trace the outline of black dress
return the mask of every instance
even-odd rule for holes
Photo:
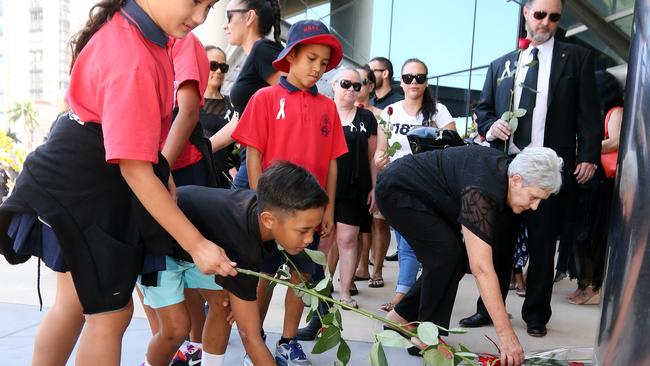
[[[200,114],[200,120],[206,137],[210,137],[216,133],[229,123],[234,114],[234,109],[228,96],[221,99],[212,99],[206,98],[205,102]],[[234,143],[213,153],[213,160],[217,186],[221,188],[230,188],[232,179],[230,175],[229,170],[234,167],[238,167],[239,157],[235,152],[235,145]]]
[[[371,136],[377,136],[377,121],[372,113],[364,109],[357,108],[354,118],[349,125],[343,127],[348,152],[337,158],[337,179],[335,213],[335,220],[349,225],[359,226],[369,219],[367,197],[372,187],[368,149],[368,141]]]
[[[467,146],[450,148],[406,156],[392,163],[379,175],[375,189],[378,206],[390,224],[409,242],[422,266],[422,274],[406,296],[395,308],[396,312],[409,321],[431,321],[443,327],[448,327],[459,281],[467,269],[467,253],[462,241],[461,224],[492,247],[494,253],[508,252],[496,248],[504,242],[495,238],[506,217],[510,217],[512,211],[506,203],[508,184],[507,170],[511,158],[498,150],[480,146]],[[511,265],[512,250],[505,261]]]

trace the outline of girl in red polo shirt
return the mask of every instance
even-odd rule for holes
[[[0,208],[0,250],[11,263],[26,261],[32,255],[52,259],[59,272],[56,304],[44,319],[36,339],[33,363],[38,365],[65,364],[79,333],[80,325],[85,322],[77,353],[76,364],[116,365],[120,363],[122,337],[133,312],[131,296],[136,278],[141,269],[145,249],[160,254],[173,250],[175,240],[185,249],[203,272],[235,276],[234,265],[220,248],[204,238],[179,210],[167,189],[169,167],[160,154],[160,144],[166,136],[171,120],[173,96],[173,74],[168,52],[168,36],[184,37],[195,27],[203,22],[215,0],[114,0],[100,2],[93,9],[91,18],[73,42],[73,63],[70,85],[66,99],[71,111],[60,117],[47,142],[28,156],[14,192]]]

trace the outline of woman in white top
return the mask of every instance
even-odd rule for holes
[[[448,110],[444,105],[435,101],[428,87],[428,70],[426,64],[417,58],[406,60],[401,69],[401,86],[404,92],[405,99],[387,106],[382,112],[381,119],[388,124],[378,129],[377,140],[377,149],[375,155],[375,163],[380,171],[391,161],[412,153],[406,135],[413,128],[427,126],[456,130],[455,122]],[[399,272],[395,295],[391,301],[382,305],[380,309],[389,312],[406,294],[415,282],[419,268],[419,264],[412,249],[399,233],[395,231],[398,248]],[[397,141],[401,146],[391,158],[386,152]],[[391,136],[387,139],[384,129],[390,130]]]

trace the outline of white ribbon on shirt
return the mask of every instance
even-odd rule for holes
[[[230,119],[230,115],[232,111],[233,110],[228,109],[226,114],[225,115],[224,119],[230,122],[231,118]]]
[[[361,122],[360,125],[360,131],[363,132],[367,132],[367,131],[363,122]]]
[[[285,113],[284,109],[285,105],[285,98],[281,98],[279,102],[280,106],[280,109],[276,117],[276,120],[281,119],[285,119]]]
[[[356,126],[352,123],[350,125],[350,131],[353,132],[356,130]]]
[[[507,60],[505,64],[505,68],[501,76],[501,79],[503,79],[507,77],[511,77],[512,73],[512,72],[510,69],[511,61],[509,60]]]

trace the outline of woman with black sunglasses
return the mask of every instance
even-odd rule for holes
[[[232,179],[229,171],[237,165],[239,159],[238,154],[234,154],[235,145],[230,136],[237,124],[234,108],[229,97],[221,93],[221,88],[226,74],[229,70],[229,66],[226,62],[226,54],[221,48],[209,45],[205,47],[207,56],[210,63],[210,70],[208,82],[204,97],[204,105],[201,111],[200,118],[205,135],[211,138],[217,184],[220,188],[230,188]]]
[[[230,93],[231,100],[237,114],[241,116],[252,95],[261,88],[276,84],[282,74],[273,67],[272,63],[283,49],[280,39],[280,6],[278,0],[231,0],[226,7],[226,21],[224,28],[229,44],[242,47],[247,58],[239,73],[237,79],[231,88]],[[241,166],[235,177],[233,184],[238,188],[249,188],[245,160],[245,148],[241,154]],[[264,38],[273,30],[274,41]]]
[[[330,266],[331,271],[335,268],[337,253],[340,266],[340,295],[341,301],[353,307],[358,307],[356,301],[351,298],[351,290],[356,267],[358,238],[361,226],[369,226],[371,218],[370,207],[374,208],[374,194],[373,189],[376,176],[376,170],[372,161],[376,147],[377,122],[372,113],[355,105],[358,95],[362,88],[361,78],[358,72],[352,68],[342,68],[337,73],[333,84],[334,98],[341,121],[348,149],[347,153],[337,158],[337,181],[335,210],[336,232],[336,247],[338,251],[331,252],[333,261]]]
[[[383,130],[379,128],[377,140],[377,150],[374,156],[374,160],[379,170],[385,168],[388,163],[411,153],[406,134],[412,129],[423,126],[428,126],[456,130],[455,121],[445,106],[434,99],[429,89],[427,80],[428,70],[424,62],[416,58],[405,60],[401,70],[401,84],[405,98],[386,107],[381,115],[381,119],[387,122],[387,127],[392,134],[389,140]],[[380,309],[386,311],[392,310],[396,304],[400,302],[414,284],[420,265],[412,249],[400,234],[395,230],[398,248],[399,271],[396,292],[392,300],[381,305]],[[387,148],[397,142],[401,145],[391,158],[386,154]]]

